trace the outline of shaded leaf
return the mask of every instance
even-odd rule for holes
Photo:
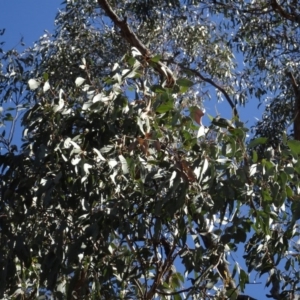
[[[203,110],[202,110],[196,106],[193,106],[189,108],[191,118],[192,118],[197,124],[202,125],[202,121],[201,120],[204,115],[204,114]]]

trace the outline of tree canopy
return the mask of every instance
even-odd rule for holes
[[[263,275],[267,297],[271,299],[298,299],[300,284],[299,270],[300,166],[300,139],[299,40],[300,8],[296,0],[211,1],[207,0],[131,0],[64,0],[55,20],[55,32],[47,32],[30,48],[6,50],[4,42],[0,46],[1,155],[0,250],[0,299],[45,299],[49,294],[55,299],[228,299],[233,300],[254,299],[254,295],[245,292],[246,284],[252,284],[250,273],[258,278]],[[208,116],[210,123],[204,126],[201,121],[211,98],[227,102],[233,119],[225,119],[222,115]],[[239,106],[247,106],[249,102],[264,106],[265,110],[260,120],[249,129],[239,115]],[[22,141],[16,141],[14,133],[17,125],[23,128]],[[5,42],[5,29],[0,34]],[[237,252],[244,254],[235,258]]]

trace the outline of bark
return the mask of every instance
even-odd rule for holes
[[[148,62],[152,55],[150,51],[142,42],[133,31],[129,26],[125,18],[123,21],[119,17],[114,11],[110,5],[107,0],[98,0],[99,6],[104,10],[107,15],[120,30],[121,35],[132,47],[136,47],[140,52],[145,60]],[[166,86],[171,87],[175,84],[175,79],[172,72],[166,65],[161,62],[156,62],[154,69],[159,73],[161,77],[166,79]]]
[[[295,97],[294,110],[294,139],[300,141],[300,90],[296,81],[292,73],[288,73],[288,75],[290,78],[291,82],[294,92]]]

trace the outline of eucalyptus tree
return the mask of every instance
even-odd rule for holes
[[[1,258],[0,295],[5,299],[34,299],[48,293],[59,299],[255,299],[243,294],[251,272],[261,275],[267,273],[268,297],[275,299],[296,298],[299,286],[298,257],[299,184],[298,180],[300,144],[283,132],[289,123],[295,123],[295,136],[297,140],[298,116],[292,109],[298,94],[298,73],[297,38],[299,19],[296,1],[286,1],[282,4],[273,1],[189,1],[164,0],[150,1],[73,1],[64,2],[56,18],[56,29],[53,34],[46,32],[34,46],[19,53],[15,50],[1,52],[2,66],[0,88],[3,106],[2,121],[10,130],[2,132],[2,147],[7,150],[1,157]],[[238,105],[247,105],[247,100],[267,102],[267,111],[256,127],[257,136],[249,144],[246,139],[248,130],[239,118]],[[210,97],[226,101],[232,111],[232,120],[209,116],[211,123],[207,128],[201,124],[205,106]],[[22,108],[23,139],[20,151],[13,144],[14,128]],[[235,262],[230,255],[238,250],[239,245],[244,246],[244,257]],[[7,106],[11,100],[15,107]]]

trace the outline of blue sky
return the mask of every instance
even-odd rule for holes
[[[27,46],[32,45],[34,41],[38,39],[44,32],[44,28],[50,31],[54,28],[54,19],[62,0],[28,0],[24,1],[16,0],[1,0],[0,21],[0,28],[7,28],[3,38],[6,43],[6,49],[13,47],[19,42],[21,37],[24,36],[24,41]]]
[[[35,41],[39,39],[40,36],[44,34],[44,30],[53,31],[54,27],[54,20],[62,1],[63,0],[1,0],[0,21],[0,29],[5,28],[6,30],[5,35],[1,37],[0,41],[5,41],[4,49],[9,49],[17,45],[22,37],[26,46],[32,46]],[[259,118],[261,114],[257,108],[258,101],[252,101],[252,103],[248,103],[245,108],[239,108],[239,111],[242,121],[248,121],[247,125],[250,126],[255,122],[255,117]],[[206,112],[215,117],[218,111],[222,117],[231,118],[232,113],[227,102],[222,103],[206,103]],[[255,285],[248,285],[246,292],[247,294],[260,300],[267,299],[265,295],[268,291],[263,289],[264,284]],[[237,253],[233,254],[234,259],[238,260],[239,262],[243,254],[241,250]],[[21,136],[22,130],[19,126],[16,133],[18,137]],[[252,282],[256,279],[252,276],[250,280]],[[261,282],[265,283],[265,277]],[[206,117],[205,124],[208,120]],[[256,281],[260,281],[258,277]]]

